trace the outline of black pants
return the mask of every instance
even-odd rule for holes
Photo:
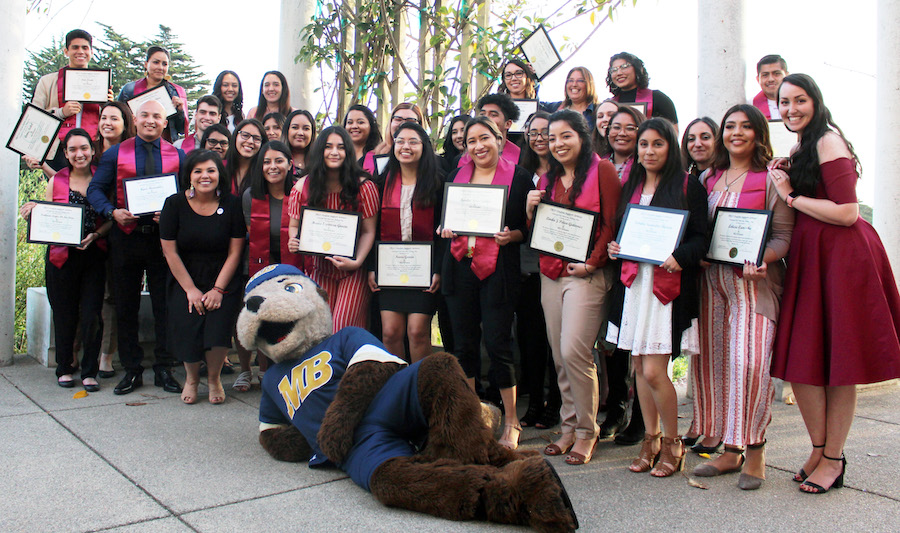
[[[545,378],[550,372],[550,405],[557,405],[561,404],[555,368],[552,363],[552,357],[547,337],[546,325],[540,299],[541,292],[540,281],[540,274],[534,273],[528,275],[523,281],[516,311],[516,335],[521,358],[523,390],[518,392],[529,394],[529,406],[539,409],[543,407],[545,398]]]
[[[155,369],[174,366],[174,357],[167,351],[166,334],[166,281],[168,267],[162,254],[157,224],[146,226],[150,231],[144,234],[140,225],[130,234],[125,233],[115,224],[110,234],[110,249],[113,272],[113,285],[116,295],[116,308],[118,331],[119,357],[127,372],[142,372],[143,351],[139,344],[139,310],[143,276],[146,271],[155,326]]]
[[[625,413],[628,403],[628,393],[632,381],[630,373],[629,361],[631,356],[629,352],[621,350],[617,348],[613,351],[612,355],[607,358],[607,368],[608,394],[606,403],[608,416],[611,414],[615,417]],[[635,395],[635,403],[637,403],[637,395]]]
[[[505,292],[517,293],[518,291],[504,291],[497,285],[502,284],[502,276],[496,272],[484,280],[480,280],[471,270],[470,261],[465,259],[452,269],[453,275],[453,293],[445,296],[451,320],[457,357],[468,378],[480,379],[480,350],[482,331],[490,360],[489,381],[501,389],[509,388],[516,385],[516,374],[513,356],[511,330],[516,301],[513,297],[501,302],[495,295]]]
[[[106,253],[98,248],[95,243],[85,250],[69,249],[67,261],[59,269],[47,260],[45,271],[48,298],[53,312],[54,328],[56,347],[57,377],[73,373],[74,345],[77,328],[80,321],[83,352],[81,364],[81,378],[96,378],[99,368],[98,359],[102,338],[102,307],[106,274]]]

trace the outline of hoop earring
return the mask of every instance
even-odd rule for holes
[[[192,185],[189,192],[189,198],[193,199],[195,196],[195,189],[193,185]]]

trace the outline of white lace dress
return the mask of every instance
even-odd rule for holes
[[[634,355],[672,354],[672,302],[663,305],[653,293],[654,264],[640,263],[637,275],[630,288],[626,287],[620,328],[609,322],[606,341]],[[694,319],[690,327],[683,332],[680,349],[684,355],[699,353],[698,321]],[[649,205],[653,195],[641,194],[640,205]]]

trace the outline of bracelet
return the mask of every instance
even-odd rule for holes
[[[214,290],[217,292],[218,292],[223,295],[225,295],[229,293],[223,289],[216,286],[214,286],[213,289]]]

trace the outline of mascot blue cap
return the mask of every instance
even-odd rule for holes
[[[307,277],[301,270],[291,265],[285,264],[274,264],[265,267],[249,279],[245,288],[245,296],[260,284],[275,277],[284,275],[291,276],[300,276]]]

